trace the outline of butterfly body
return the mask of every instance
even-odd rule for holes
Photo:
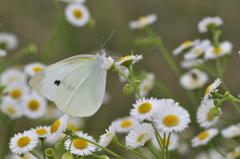
[[[105,52],[101,50],[97,55],[92,55],[86,54],[74,56],[61,61],[49,66],[38,72],[30,79],[29,84],[38,92],[50,100],[54,101],[58,108],[65,113],[73,116],[77,116],[81,117],[93,115],[100,107],[104,97],[106,82],[106,76],[107,72],[100,67],[103,63],[105,59]]]

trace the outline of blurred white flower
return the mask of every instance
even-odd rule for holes
[[[231,53],[232,49],[232,45],[229,41],[225,41],[221,43],[219,47],[215,47],[211,46],[206,49],[204,58],[207,60],[210,59],[215,59],[217,58],[225,55]]]
[[[7,50],[11,50],[16,48],[18,44],[17,38],[14,34],[5,32],[1,32],[0,35],[0,49]]]
[[[221,18],[217,16],[218,17],[207,17],[202,19],[198,24],[198,29],[200,33],[204,33],[212,29],[213,28],[215,28],[223,24],[223,22]]]
[[[181,44],[180,45],[180,46],[173,50],[172,53],[173,55],[177,55],[183,52],[184,51],[189,49],[197,45],[200,41],[201,40],[197,39],[193,41],[187,40],[189,41],[185,41]]]
[[[141,29],[148,25],[152,24],[153,23],[157,20],[157,15],[155,14],[151,14],[149,15],[140,17],[140,18],[135,21],[130,21],[129,26],[131,29]]]

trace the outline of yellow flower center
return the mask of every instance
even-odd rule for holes
[[[213,121],[215,117],[215,116],[212,115],[210,111],[207,113],[207,120],[209,121]]]
[[[191,41],[186,41],[182,43],[181,46],[187,46],[191,44],[193,42]]]
[[[151,88],[150,84],[146,84],[143,86],[143,90],[149,90]]]
[[[150,103],[146,102],[147,103],[143,103],[138,107],[138,111],[140,114],[144,114],[147,113],[151,110],[152,106]]]
[[[38,101],[34,99],[33,99],[29,101],[28,104],[28,108],[33,111],[34,111],[38,110],[40,105]]]
[[[205,91],[204,96],[205,96],[209,93],[211,88],[213,84],[213,83],[207,87]]]
[[[120,61],[126,60],[132,57],[132,55],[128,55],[128,56],[123,57],[118,60]]]
[[[198,138],[200,141],[203,140],[209,136],[209,133],[205,131],[205,132],[200,133],[198,136]]]
[[[236,157],[239,153],[237,150],[235,150],[231,152],[230,158],[232,158]]]
[[[50,132],[53,133],[57,131],[61,123],[61,121],[57,120],[51,125],[51,129]]]
[[[36,66],[38,67],[34,67],[33,70],[34,72],[38,72],[38,71],[42,70],[42,67]]]
[[[22,92],[20,89],[16,89],[12,90],[12,92],[10,94],[11,97],[15,99],[19,98],[20,96],[21,98]]]
[[[46,135],[48,133],[46,129],[44,128],[40,128],[36,130],[36,134],[40,136]]]
[[[169,115],[165,117],[164,116],[163,123],[164,125],[168,127],[170,127],[178,125],[179,121],[178,117],[174,115]]]
[[[19,138],[17,142],[17,144],[19,147],[23,147],[29,144],[30,142],[30,138],[28,136],[24,136],[20,138]]]
[[[141,143],[144,138],[149,134],[145,133],[140,135],[139,135],[136,141]]]
[[[132,126],[132,122],[129,120],[123,120],[121,124],[121,127],[125,127],[124,128]]]
[[[9,106],[7,107],[6,108],[7,112],[10,114],[15,114],[16,112],[16,111],[13,107]]]
[[[75,139],[73,142],[73,146],[78,149],[84,149],[88,146],[88,142],[85,141],[81,139]]]
[[[75,127],[71,125],[67,125],[67,128],[70,128],[73,132],[77,132],[78,131]]]
[[[83,15],[81,11],[79,10],[74,10],[73,13],[75,17],[75,18],[79,19],[82,18]]]
[[[217,54],[223,51],[224,50],[220,47],[216,47],[218,48],[214,48],[212,51],[213,54]]]
[[[199,48],[195,50],[194,53],[197,54],[202,50]]]

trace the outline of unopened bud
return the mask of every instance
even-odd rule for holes
[[[61,143],[56,143],[55,146],[55,150],[60,152],[64,152],[65,150],[64,145]]]
[[[215,100],[214,98],[214,104],[217,108],[219,106],[221,102],[220,99],[216,98]]]
[[[221,110],[215,107],[211,108],[210,111],[211,115],[216,116],[220,116],[221,114]]]
[[[132,85],[130,84],[126,84],[123,89],[123,91],[125,94],[130,96],[131,95],[134,93],[134,89]]]
[[[30,45],[26,47],[26,48],[21,51],[23,55],[29,55],[36,54],[37,50],[37,48],[35,44],[30,44]]]
[[[135,82],[138,86],[139,84],[140,86],[141,82],[140,80],[136,80]]]
[[[73,159],[73,155],[71,153],[67,152],[62,155],[62,159]]]
[[[54,149],[50,148],[47,148],[45,151],[46,156],[49,157],[53,157],[55,153]]]
[[[99,155],[99,159],[110,159],[108,156],[104,155],[100,156]]]
[[[87,26],[91,28],[95,26],[95,20],[92,18],[90,18],[87,24]]]

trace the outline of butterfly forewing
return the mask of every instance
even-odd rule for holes
[[[80,55],[74,56],[58,62],[54,64],[49,66],[42,70],[38,72],[30,79],[29,84],[39,93],[49,99],[53,101],[54,101],[54,94],[56,90],[56,88],[60,85],[62,81],[66,76],[69,72],[70,72],[80,64],[87,59],[91,58],[95,58],[95,55],[89,55],[83,54],[85,55]]]
[[[70,115],[75,116],[89,116],[94,114],[98,110],[101,105],[103,98],[105,90],[106,80],[106,71],[99,68],[97,66],[98,61],[95,59],[87,59],[80,64],[71,71],[63,80],[56,90],[56,92],[54,95],[54,100],[57,106],[64,112]]]

